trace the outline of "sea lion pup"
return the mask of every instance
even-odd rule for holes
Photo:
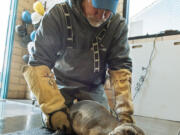
[[[144,135],[144,132],[133,124],[128,123],[124,124],[120,123],[116,118],[111,115],[111,114],[105,107],[98,103],[94,101],[86,100],[75,103],[70,109],[70,119],[74,132],[78,135]],[[132,132],[133,130],[135,133],[135,134]]]

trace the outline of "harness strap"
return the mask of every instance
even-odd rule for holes
[[[111,22],[111,20],[109,20],[109,21],[104,27],[97,35],[93,41],[92,42],[92,47],[94,58],[94,72],[100,72],[100,55],[99,51],[100,45],[103,46],[102,41],[104,37],[107,30],[108,29]],[[62,3],[61,8],[62,6],[62,10],[64,14],[66,23],[67,33],[67,39],[66,37],[67,45],[65,46],[72,48],[73,48],[73,35],[72,26],[70,18],[70,16],[68,8],[67,3]]]
[[[99,72],[100,70],[100,61],[99,50],[99,46],[97,40],[95,40],[92,44],[93,48],[94,58],[94,72]]]
[[[66,26],[67,30],[67,39],[66,37],[67,45],[65,46],[72,48],[73,48],[73,35],[72,26],[70,18],[70,16],[68,8],[67,3],[62,3],[61,6],[63,12],[65,17]]]
[[[107,30],[108,29],[111,22],[111,20],[109,20],[109,21],[102,30],[98,33],[96,37],[93,41],[92,44],[94,56],[94,72],[100,72],[100,54],[99,49],[100,51],[100,45],[103,46],[104,46],[102,43],[102,41],[104,37]]]

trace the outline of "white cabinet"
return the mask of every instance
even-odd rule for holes
[[[154,54],[152,58],[151,67],[150,65],[149,70],[144,82],[139,93],[137,95],[134,101],[135,115],[147,116],[150,117],[164,119],[169,120],[180,121],[180,40],[173,40],[175,41],[169,40],[164,41],[162,40],[158,40],[155,45]],[[147,67],[153,47],[153,41],[151,42],[142,43],[134,44],[130,44],[131,50],[130,55],[133,61],[133,77],[132,90],[133,96],[135,93],[135,88],[137,87],[137,83],[140,77],[145,74],[145,69],[143,72],[142,67]],[[137,47],[141,45],[143,47]]]

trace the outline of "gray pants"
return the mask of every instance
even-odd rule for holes
[[[91,90],[79,89],[62,89],[60,90],[62,95],[63,95],[65,99],[65,103],[67,106],[71,106],[72,105],[74,100],[77,99],[78,101],[87,100],[91,100],[96,101],[101,104],[109,111],[110,111],[110,109],[107,98],[106,94],[103,87],[100,87],[96,88],[92,88]]]

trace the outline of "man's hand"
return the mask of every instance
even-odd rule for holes
[[[132,123],[126,123],[122,124],[114,129],[113,131],[108,134],[109,135],[145,135],[145,134],[142,129],[141,129],[134,124]]]
[[[61,111],[57,111],[53,113],[48,115],[47,114],[43,114],[43,118],[42,118],[44,123],[42,124],[46,124],[44,126],[51,129],[58,130],[56,129],[61,129],[62,131],[71,132],[69,120],[67,117],[68,114],[64,113],[66,112]]]

